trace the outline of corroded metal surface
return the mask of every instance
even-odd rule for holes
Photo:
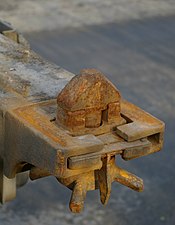
[[[120,110],[120,94],[118,90],[114,87],[112,83],[107,80],[102,73],[94,69],[87,69],[81,71],[80,75],[75,76],[65,87],[59,95],[57,99],[57,105],[58,103],[57,112],[57,123],[62,125],[69,129],[74,135],[79,134],[92,133],[92,128],[96,128],[96,134],[101,130],[102,133],[104,133],[103,129],[98,129],[100,126],[105,127],[105,123],[109,125],[114,126],[120,125],[125,123],[125,119],[121,117]]]
[[[16,175],[29,170],[31,180],[51,175],[56,177],[58,181],[72,190],[72,194],[70,202],[70,209],[74,212],[79,212],[83,209],[84,201],[87,191],[97,189],[99,189],[102,203],[106,204],[110,195],[112,182],[116,181],[134,190],[139,191],[143,191],[143,181],[139,178],[132,174],[115,165],[115,159],[117,155],[127,160],[150,154],[161,149],[163,142],[164,123],[160,121],[136,106],[122,99],[119,92],[105,77],[102,73],[94,69],[87,69],[82,71],[76,76],[60,68],[46,62],[33,52],[30,49],[27,45],[16,43],[3,35],[0,34],[0,125],[0,155],[2,163],[1,186],[1,201],[5,202],[15,197],[16,189]],[[8,193],[4,191],[8,184],[11,188]]]

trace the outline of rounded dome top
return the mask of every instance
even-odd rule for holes
[[[60,107],[65,109],[68,111],[75,111],[89,108],[100,107],[104,107],[110,103],[117,102],[120,100],[120,94],[118,90],[116,88],[101,72],[95,69],[85,69],[79,72],[81,73],[72,78],[72,79],[65,87],[60,93],[57,98],[57,102]]]

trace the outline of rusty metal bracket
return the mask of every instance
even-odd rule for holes
[[[26,183],[28,175],[32,180],[51,175],[55,176],[57,180],[73,191],[70,202],[70,208],[72,212],[80,212],[83,208],[87,191],[99,189],[102,204],[107,204],[111,191],[112,182],[116,181],[136,191],[143,191],[143,183],[142,179],[129,172],[117,166],[115,160],[117,156],[121,156],[124,160],[128,160],[150,154],[158,151],[162,148],[163,142],[164,123],[131,103],[121,98],[121,95],[114,85],[100,72],[95,69],[87,69],[83,70],[76,76],[61,68],[45,61],[30,49],[28,44],[12,41],[0,31],[0,129],[0,158],[1,162],[0,175],[0,195],[2,203],[15,198],[16,194],[16,187]]]

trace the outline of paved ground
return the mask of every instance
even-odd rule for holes
[[[16,200],[0,207],[0,224],[5,225],[16,224],[33,225],[42,224],[51,225],[58,224],[62,225],[75,224],[84,224],[93,225],[97,224],[122,225],[146,225],[150,224],[159,225],[163,224],[168,225],[175,225],[175,178],[174,164],[175,158],[175,140],[174,136],[175,130],[175,48],[175,14],[171,13],[167,13],[163,17],[160,11],[157,17],[148,17],[137,20],[124,20],[116,22],[95,25],[76,28],[69,28],[59,29],[51,31],[27,33],[26,35],[34,49],[42,55],[50,60],[77,74],[82,68],[93,67],[100,69],[103,72],[113,81],[122,93],[124,97],[143,108],[166,122],[166,129],[164,150],[159,153],[128,162],[118,161],[123,167],[143,178],[145,182],[145,189],[143,193],[137,193],[126,188],[118,184],[113,184],[112,196],[106,208],[100,205],[99,200],[98,192],[93,192],[88,194],[84,212],[79,215],[74,215],[69,212],[68,207],[68,201],[71,193],[63,187],[53,178],[42,179],[35,182],[31,182],[27,185],[19,190]],[[139,1],[157,4],[164,1]],[[172,1],[166,1],[167,5],[171,8]],[[94,1],[87,1],[90,5]]]
[[[173,15],[175,11],[175,1],[173,0],[114,0],[55,0],[50,1],[46,0],[0,0],[0,18],[10,21],[17,28],[21,31],[26,32],[46,30],[51,30],[66,27],[81,27],[87,25],[98,25],[106,23],[127,21],[133,19],[138,19],[149,18],[153,16],[162,16]]]

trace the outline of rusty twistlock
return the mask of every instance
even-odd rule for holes
[[[106,79],[102,73],[94,69],[86,69],[81,71],[79,75],[75,76],[59,67],[50,64],[42,59],[35,53],[31,51],[25,40],[21,43],[10,39],[0,31],[0,129],[0,199],[2,203],[14,199],[16,194],[16,186],[20,186],[24,184],[28,175],[32,180],[51,175],[55,176],[57,180],[73,191],[70,202],[70,208],[72,212],[80,212],[83,208],[85,198],[87,191],[92,190],[99,189],[101,201],[105,205],[110,197],[112,181],[116,181],[134,190],[139,191],[143,191],[143,181],[138,177],[117,166],[115,161],[116,155],[121,156],[124,160],[128,160],[153,153],[159,151],[162,147],[163,141],[164,123],[127,101],[121,98],[120,93],[110,81]]]
[[[115,156],[119,154],[126,160],[131,159],[154,152],[159,150],[162,144],[163,124],[159,121],[130,103],[121,99],[119,91],[98,71],[94,69],[87,69],[81,71],[80,75],[75,76],[66,86],[58,96],[57,101],[57,118],[56,123],[68,131],[72,136],[76,136],[89,134],[93,134],[102,142],[103,148],[100,150],[94,150],[94,154],[70,157],[68,159],[68,168],[74,170],[85,168],[90,168],[95,165],[99,165],[99,169],[93,170],[89,172],[80,174],[76,176],[62,179],[57,179],[62,183],[72,189],[72,195],[70,203],[70,207],[73,212],[78,212],[82,210],[86,193],[88,190],[99,189],[100,193],[101,203],[106,204],[109,198],[111,191],[111,182],[116,181],[137,191],[143,191],[143,181],[136,176],[122,169],[115,165]]]

